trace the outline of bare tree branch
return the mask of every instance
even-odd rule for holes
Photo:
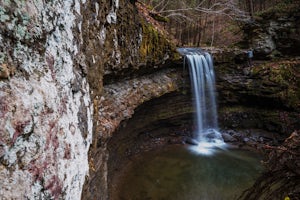
[[[218,2],[217,1],[214,3],[209,7],[208,8],[204,7],[204,3],[208,0],[202,0],[197,6],[193,7],[189,7],[184,4],[186,7],[174,9],[166,9],[167,5],[169,1],[166,2],[164,6],[161,7],[159,11],[156,11],[157,13],[165,15],[167,17],[173,16],[176,14],[171,14],[169,13],[174,13],[178,14],[178,11],[182,15],[187,15],[189,14],[184,12],[192,11],[209,14],[224,15],[229,17],[234,20],[249,20],[250,18],[249,14],[246,12],[239,9],[237,4],[235,1],[231,0],[224,1]],[[156,7],[156,8],[162,5],[165,1],[166,0],[162,0]]]
[[[169,23],[165,23],[164,26],[179,41],[181,45],[198,45],[202,42],[208,45],[217,44],[220,39],[220,33],[216,30],[220,30],[220,17],[228,19],[232,22],[238,22],[237,25],[241,22],[247,22],[251,20],[248,10],[244,10],[246,5],[239,5],[242,0],[173,0],[151,0],[153,8],[151,12],[155,14],[160,15],[169,19]],[[150,2],[149,0],[139,0],[141,1]],[[228,33],[228,28],[224,29],[227,33]],[[227,21],[223,19],[222,22]]]

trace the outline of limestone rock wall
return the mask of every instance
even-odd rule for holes
[[[143,103],[151,99],[160,97],[164,94],[178,90],[182,82],[181,73],[174,69],[167,69],[152,74],[126,80],[104,86],[104,91],[102,96],[98,99],[99,103],[95,111],[95,112],[99,117],[97,122],[98,128],[96,133],[98,134],[94,136],[93,146],[91,149],[91,157],[90,161],[91,167],[90,175],[87,181],[84,191],[83,199],[90,199],[94,198],[99,199],[107,199],[108,197],[107,191],[108,187],[107,183],[108,169],[107,163],[109,154],[107,148],[107,142],[111,140],[112,137],[115,137],[113,133],[119,128],[121,122],[131,118],[134,113],[136,108]]]
[[[253,67],[249,68],[242,65],[223,64],[216,67],[217,79],[217,87],[219,103],[219,113],[220,124],[227,128],[259,128],[283,134],[289,135],[291,132],[300,128],[299,112],[300,108],[299,71],[299,65],[300,63],[298,58],[291,58],[289,59],[279,60],[271,62],[256,62]]]
[[[247,48],[253,48],[255,56],[262,58],[269,58],[285,56],[295,56],[299,55],[300,42],[299,38],[300,34],[300,30],[299,26],[300,20],[300,7],[299,9],[300,1],[298,0],[280,3],[279,3],[267,10],[257,14],[257,15],[252,22],[248,23],[244,26],[245,40]]]
[[[37,0],[27,1],[8,0],[0,2],[0,183],[0,197],[4,199],[107,199],[108,159],[109,155],[107,144],[122,122],[132,117],[137,107],[144,102],[178,90],[187,78],[182,76],[182,69],[172,68],[175,60],[180,59],[173,45],[159,29],[147,22],[152,21],[147,14],[143,16],[139,12],[142,5],[136,6],[135,1],[123,0],[57,0],[49,1]],[[252,99],[275,99],[284,109],[298,111],[299,93],[299,81],[293,79],[298,77],[297,63],[292,65],[288,70],[280,71],[280,75],[273,80],[268,78],[276,67],[265,66],[253,69],[250,73],[238,68],[232,69],[232,62],[236,62],[236,57],[229,58],[220,51],[218,60],[225,68],[217,67],[220,104],[229,105],[242,103],[248,106]],[[180,111],[182,116],[189,116],[192,111],[190,103]],[[175,112],[161,118],[165,120],[177,114]],[[286,78],[292,78],[295,84],[289,85]],[[249,100],[243,101],[245,94]]]
[[[162,71],[152,74],[128,80],[105,86],[104,89],[104,93],[100,100],[100,105],[97,110],[102,119],[103,120],[99,121],[101,128],[102,138],[107,138],[111,137],[118,127],[121,121],[131,118],[136,108],[143,103],[151,99],[160,97],[167,92],[165,91],[172,92],[178,90],[182,82],[182,78],[178,72],[178,71],[174,69]]]
[[[106,76],[106,82],[111,83],[113,79],[117,81],[125,76],[129,76],[145,69],[156,69],[162,67],[170,61],[179,58],[174,45],[168,40],[166,36],[162,34],[153,26],[144,19],[135,5],[135,1],[123,0],[109,0],[97,1],[87,0],[82,7],[82,34],[85,39],[82,45],[82,51],[85,52],[87,66],[87,73],[94,96],[101,95],[102,89],[102,85],[108,83],[103,83]]]
[[[82,39],[80,34],[74,34],[74,29],[81,29],[81,23],[76,21],[81,12],[79,0],[69,1],[58,0],[52,1],[37,0],[33,1],[1,1],[0,6],[0,117],[0,193],[1,199],[80,199],[82,188],[89,169],[88,162],[88,151],[92,138],[92,118],[93,110],[88,82],[77,62],[77,56],[80,50],[79,45]]]
[[[93,99],[94,115],[93,142],[89,152],[89,159],[90,171],[83,190],[82,199],[107,199],[107,162],[108,158],[107,143],[121,122],[131,117],[136,107],[145,101],[175,90],[178,88],[177,83],[179,76],[176,72],[164,71],[158,72],[163,68],[169,66],[170,61],[180,58],[176,52],[174,45],[155,27],[149,23],[146,18],[142,16],[134,1],[125,0],[101,1],[96,1],[88,0],[81,6],[82,12],[82,35],[84,39],[81,49],[85,56],[86,63],[85,67],[91,90],[91,95]]]
[[[140,15],[134,1],[124,0],[105,0],[101,1],[87,0],[60,0],[46,1],[40,0],[28,1],[6,0],[0,2],[0,145],[0,199],[90,199],[94,196],[100,199],[107,199],[106,163],[107,159],[106,143],[121,121],[129,118],[137,106],[145,101],[177,89],[180,76],[176,71],[168,70],[156,72],[159,68],[166,66],[170,60],[174,60],[178,56],[173,45],[167,38]],[[142,76],[148,69],[155,74]],[[102,82],[105,75],[107,82]]]

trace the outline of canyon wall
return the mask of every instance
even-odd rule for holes
[[[122,120],[130,118],[137,106],[147,100],[177,90],[180,76],[176,71],[170,69],[157,72],[160,68],[170,65],[170,60],[180,59],[174,46],[166,37],[161,29],[147,23],[152,18],[144,12],[140,13],[143,6],[130,0],[97,1],[89,0],[19,1],[14,0],[0,2],[0,108],[0,178],[1,184],[0,193],[1,199],[107,199],[107,159],[106,142]],[[154,72],[152,76],[147,74]]]
[[[88,0],[19,1],[11,0],[0,3],[0,149],[0,196],[5,199],[108,199],[108,185],[109,173],[115,173],[112,165],[108,165],[109,160],[130,153],[130,142],[138,137],[144,140],[152,139],[153,143],[160,143],[160,139],[166,132],[171,134],[165,143],[176,137],[185,135],[186,127],[190,127],[193,110],[190,101],[191,97],[187,71],[182,68],[181,58],[176,52],[175,47],[161,27],[152,19],[143,5],[133,0],[104,0],[100,1]],[[224,128],[243,128],[250,123],[252,127],[275,131],[285,134],[291,130],[299,128],[299,59],[295,58],[279,62],[259,63],[252,68],[244,67],[245,58],[242,51],[215,50],[210,50],[215,59],[221,124]],[[120,151],[114,151],[122,139],[129,140],[120,146]],[[129,121],[135,112],[139,112],[135,120]],[[152,134],[159,129],[156,136]],[[138,127],[133,126],[137,121]],[[137,128],[132,132],[131,127]]]
[[[88,152],[92,139],[92,121],[93,107],[91,102],[89,85],[78,61],[82,37],[80,33],[76,34],[73,31],[81,29],[81,23],[76,16],[81,14],[80,1],[1,1],[0,6],[0,89],[0,178],[1,184],[0,193],[1,199],[80,199],[82,188],[89,169],[88,162]]]
[[[252,128],[263,129],[268,131],[275,132],[286,137],[294,131],[300,128],[299,112],[300,110],[299,70],[300,62],[299,58],[289,58],[284,60],[257,62],[251,67],[244,65],[226,63],[220,64],[217,70],[217,85],[219,104],[219,119],[222,126],[227,129],[247,129]]]
[[[152,25],[154,21],[149,15],[142,4],[131,1],[124,0],[122,1],[101,1],[103,2],[88,1],[82,6],[83,24],[83,37],[85,41],[82,46],[82,51],[85,53],[87,62],[87,76],[91,89],[94,108],[94,115],[93,142],[89,151],[89,162],[90,170],[83,190],[82,199],[108,199],[108,187],[107,183],[108,175],[108,170],[107,161],[109,157],[109,153],[107,149],[107,142],[110,140],[122,121],[131,118],[135,109],[144,102],[170,92],[177,90],[179,86],[181,78],[180,73],[170,67],[175,66],[174,62],[180,58],[176,51],[175,46],[167,38],[166,34],[161,27]]]
[[[257,13],[253,20],[254,21],[250,21],[243,26],[244,38],[243,42],[241,43],[244,48],[253,48],[255,56],[261,59],[271,59],[276,57],[280,57],[299,56],[300,41],[299,37],[300,31],[299,25],[300,21],[300,10],[299,6],[300,2],[299,0],[293,1],[287,1],[279,3],[268,9],[259,13]]]

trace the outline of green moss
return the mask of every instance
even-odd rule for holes
[[[170,21],[168,18],[158,14],[150,13],[150,17],[151,16],[156,20],[160,22],[164,22],[167,23]]]
[[[169,41],[165,35],[157,30],[154,26],[142,20],[142,24],[143,34],[142,42],[139,51],[140,49],[140,54],[141,62],[144,63],[159,63],[165,59],[166,54],[168,54],[172,60],[176,60],[181,58],[181,56],[176,52],[176,48],[174,44],[173,45],[171,41]]]
[[[159,58],[161,50],[165,47],[164,46],[165,42],[163,38],[160,38],[158,31],[150,24],[148,24],[144,22],[143,25],[143,36],[142,43],[140,48],[140,52],[142,60],[147,60],[147,56],[149,58],[153,56],[154,60],[156,60]]]
[[[300,61],[286,60],[282,61],[271,62],[259,65],[254,67],[252,71],[253,76],[258,78],[257,82],[259,87],[253,91],[259,93],[260,89],[265,85],[266,89],[269,93],[270,97],[279,98],[287,107],[296,109],[300,109],[300,80],[296,77],[299,72]],[[252,84],[250,87],[254,87]]]

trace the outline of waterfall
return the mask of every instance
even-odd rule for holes
[[[187,62],[189,69],[192,91],[194,99],[195,117],[195,125],[196,129],[194,134],[194,138],[199,145],[190,147],[197,152],[203,154],[212,154],[217,147],[222,148],[225,144],[221,135],[221,134],[218,130],[218,121],[215,90],[215,77],[212,58],[209,53],[205,52],[198,48],[179,48],[178,51],[183,55],[185,60],[184,65]]]

